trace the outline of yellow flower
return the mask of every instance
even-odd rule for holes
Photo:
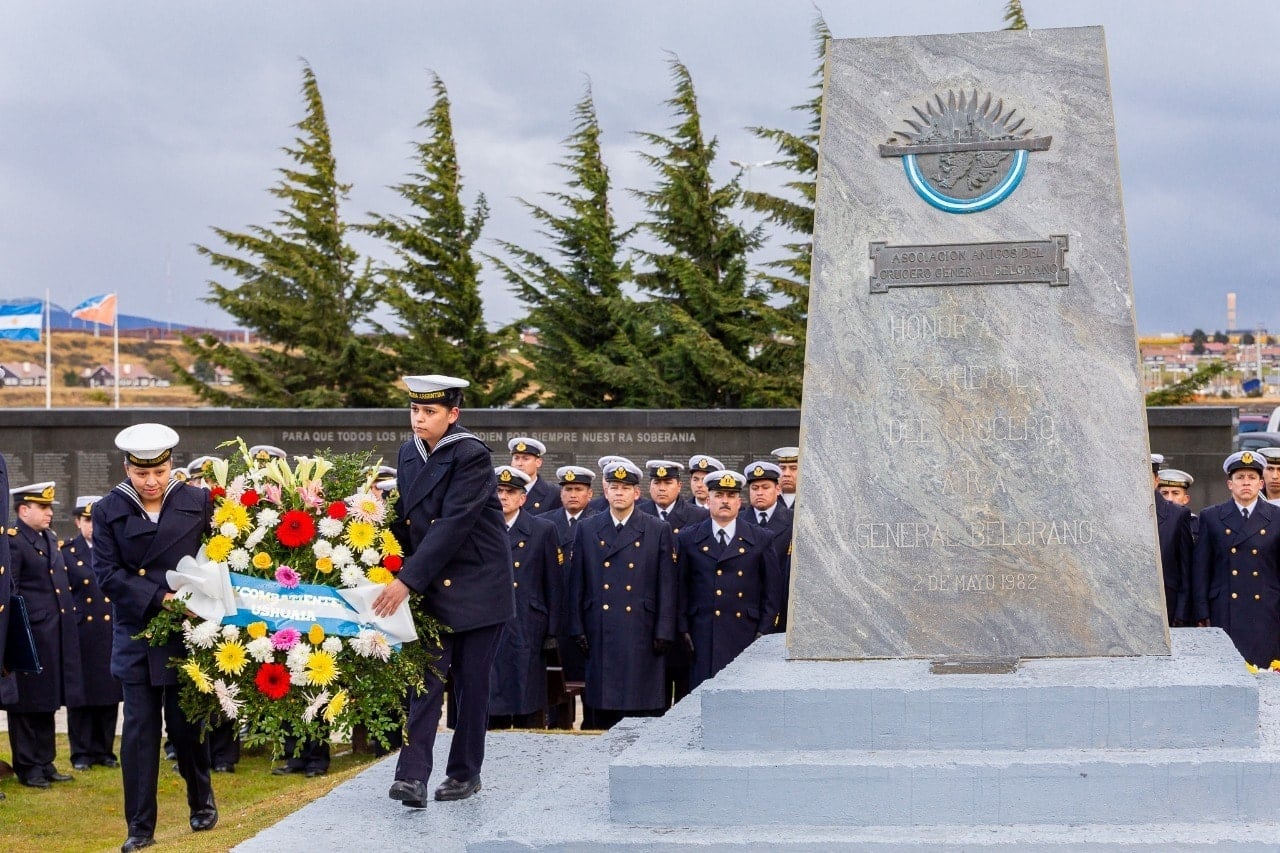
[[[314,646],[318,646],[322,644],[325,638],[325,632],[322,626],[318,624],[313,624],[310,628],[308,634],[308,641]]]
[[[357,551],[372,547],[376,537],[376,529],[370,522],[357,520],[351,522],[347,527],[345,537],[347,544]]]
[[[401,547],[398,541],[390,530],[384,530],[380,535],[380,553],[384,556],[402,556],[403,552]]]
[[[247,508],[237,502],[223,501],[216,509],[213,516],[214,525],[218,527],[227,522],[232,522],[238,531],[243,532],[252,526]]]
[[[306,665],[309,680],[313,684],[324,686],[332,682],[337,675],[338,671],[335,658],[331,653],[324,651],[316,651],[309,655]]]
[[[212,537],[205,545],[205,552],[207,557],[214,562],[222,562],[226,560],[234,545],[233,540],[220,534]]]
[[[260,639],[266,637],[268,631],[268,627],[266,623],[262,621],[258,621],[247,626],[247,632],[252,639]]]
[[[334,569],[334,565],[332,559],[328,557],[321,557],[316,560],[315,565],[316,569],[323,574],[330,574]]]
[[[325,721],[332,723],[344,710],[348,697],[346,690],[340,690],[329,702],[323,714]]]
[[[1280,671],[1280,660],[1272,660],[1269,669]]]
[[[1246,668],[1251,674],[1258,674],[1259,668],[1251,663],[1245,662]]]
[[[254,554],[252,561],[254,567],[261,570],[264,570],[271,567],[272,561],[270,555],[264,552],[258,552]]]
[[[367,578],[374,583],[384,584],[389,584],[394,578],[391,572],[384,567],[380,566],[375,566],[367,572]]]
[[[239,641],[227,641],[218,646],[215,656],[215,662],[218,669],[224,674],[239,675],[244,669],[247,663],[247,657],[245,648]]]
[[[199,692],[207,694],[213,692],[213,686],[201,668],[198,662],[190,660],[182,666],[183,670],[192,681]]]

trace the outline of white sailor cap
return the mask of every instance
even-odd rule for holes
[[[171,477],[181,482],[187,482],[191,477],[189,469],[184,466],[176,466],[171,468]]]
[[[433,374],[427,375],[403,376],[402,380],[408,390],[411,403],[426,404],[440,404],[454,407],[460,403],[462,389],[469,387],[469,381],[454,377]]]
[[[508,450],[512,453],[525,453],[541,457],[546,451],[546,447],[542,442],[527,436],[519,436],[508,441]]]
[[[378,465],[374,474],[374,483],[377,484],[390,479],[395,479],[398,475],[398,471],[395,467],[384,465]]]
[[[578,484],[591,485],[596,475],[591,469],[579,466],[569,465],[558,468],[555,473],[560,485]]]
[[[89,518],[94,504],[101,499],[101,495],[84,495],[76,497],[74,516]]]
[[[1189,489],[1194,482],[1194,478],[1189,473],[1176,469],[1161,469],[1157,474],[1159,485],[1169,487],[1179,487],[1185,489]]]
[[[798,462],[799,454],[799,448],[792,446],[775,448],[771,452],[777,462],[786,463]]]
[[[179,442],[179,435],[168,426],[156,423],[139,423],[126,428],[118,433],[115,438],[116,447],[124,452],[129,463],[141,467],[154,467],[162,464],[171,458],[173,449]]]
[[[1166,459],[1164,455],[1159,453],[1150,453],[1150,460],[1153,473],[1164,467],[1166,462]]]
[[[260,444],[248,448],[248,454],[252,460],[265,463],[273,459],[287,459],[287,453],[282,449],[273,445]]]
[[[10,489],[10,493],[15,504],[27,502],[47,506],[58,505],[59,502],[55,500],[55,481],[45,481],[29,485]]]
[[[1230,476],[1234,471],[1246,468],[1257,471],[1261,476],[1265,471],[1266,461],[1260,454],[1250,451],[1240,451],[1229,455],[1223,464],[1223,471]]]
[[[213,471],[213,464],[219,461],[218,457],[208,455],[204,455],[191,460],[186,467],[187,475],[192,478],[212,476]]]
[[[745,473],[748,483],[760,480],[771,480],[777,482],[781,476],[781,469],[774,463],[762,460],[758,460],[749,464],[745,469]]]
[[[735,471],[722,469],[709,472],[703,484],[711,491],[728,491],[739,492],[745,487],[747,479],[743,474]]]
[[[611,465],[618,463],[625,463],[635,465],[631,461],[625,457],[617,455],[606,455],[599,458],[596,465],[603,471]]]
[[[517,488],[527,490],[528,486],[532,483],[532,479],[529,475],[510,465],[502,465],[494,468],[498,486],[503,487]]]
[[[1263,456],[1268,466],[1276,465],[1280,467],[1280,447],[1263,447],[1256,451]]]
[[[689,461],[689,466],[690,471],[702,471],[723,470],[725,467],[721,461],[713,457],[703,454],[694,454]]]
[[[605,481],[637,485],[641,482],[642,475],[640,469],[631,462],[626,460],[621,460],[604,465],[603,473]]]
[[[646,461],[645,465],[651,479],[678,479],[681,471],[683,471],[684,466],[677,462],[659,459]]]
[[[394,477],[374,481],[373,487],[384,493],[388,493],[398,488],[398,480]]]

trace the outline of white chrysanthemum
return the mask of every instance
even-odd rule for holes
[[[355,560],[350,548],[345,545],[338,545],[333,548],[331,556],[332,561],[334,562],[335,566],[342,567],[348,566],[354,564]]]
[[[228,624],[221,627],[221,634],[223,639],[229,641],[239,639],[240,630],[236,625]]]
[[[260,526],[251,531],[244,543],[245,549],[251,549],[257,546],[265,537],[268,532],[268,528]]]
[[[234,683],[229,684],[218,678],[212,685],[218,702],[225,716],[230,720],[236,720],[243,702],[237,698],[239,694],[240,686]]]
[[[222,535],[234,540],[238,536],[239,531],[236,525],[230,521],[226,521],[217,529]]]
[[[232,550],[228,557],[228,564],[230,568],[236,571],[242,572],[250,565],[250,555],[248,551],[242,548],[237,548]]]
[[[312,722],[321,709],[328,703],[331,697],[330,693],[326,690],[323,690],[314,697],[302,714],[303,721],[308,722]]]
[[[311,646],[304,642],[299,642],[287,652],[286,659],[286,665],[290,670],[305,669],[308,660],[312,652]]]
[[[257,516],[258,522],[261,527],[268,529],[272,528],[279,522],[280,516],[279,511],[269,508],[259,508]]]
[[[360,561],[368,566],[374,566],[381,562],[382,557],[379,551],[374,548],[365,548],[360,555]]]
[[[362,585],[367,582],[365,574],[359,567],[353,565],[344,567],[341,571],[341,582],[344,587],[354,587]]]
[[[246,646],[246,651],[253,660],[259,663],[269,662],[273,660],[275,651],[270,637],[265,637],[253,640]]]
[[[220,627],[218,623],[210,621],[204,621],[188,629],[184,626],[184,638],[188,645],[202,649],[211,649],[219,637]]]
[[[385,635],[375,629],[362,629],[356,637],[352,638],[349,642],[353,650],[360,656],[376,658],[383,661],[389,660],[392,649]]]
[[[379,525],[385,520],[386,512],[385,504],[377,492],[369,491],[363,491],[349,497],[346,501],[350,509],[351,515],[360,520]]]
[[[332,556],[333,548],[332,543],[321,538],[313,544],[312,548],[313,552],[317,558],[326,558]]]
[[[341,652],[342,646],[341,638],[336,636],[328,636],[323,642],[321,647],[324,651],[328,652],[336,657]]]
[[[328,517],[323,517],[318,524],[318,530],[321,536],[331,539],[341,535],[344,528],[344,521]]]

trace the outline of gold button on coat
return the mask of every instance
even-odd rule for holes
[[[1238,596],[1238,594],[1234,592],[1231,595],[1232,599],[1236,599]]]
[[[607,611],[609,609],[609,605],[608,604],[604,604],[603,606],[602,604],[602,609]]]
[[[443,582],[443,586],[447,587],[451,586],[451,582],[452,583],[450,579],[445,579]]]

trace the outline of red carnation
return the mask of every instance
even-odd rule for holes
[[[286,667],[277,663],[269,662],[261,665],[255,677],[255,685],[260,692],[272,700],[279,700],[286,695],[290,687],[290,674]]]
[[[347,514],[347,507],[345,503],[341,501],[333,501],[327,508],[327,513],[328,517],[337,520],[341,520],[345,518]]]
[[[213,501],[226,496],[226,489],[221,486],[215,486],[209,490],[210,499]]]
[[[257,491],[250,489],[242,493],[240,497],[240,503],[246,507],[251,507],[255,506],[259,503],[260,497]]]
[[[316,530],[314,522],[309,514],[300,510],[290,510],[283,515],[275,532],[277,538],[281,544],[288,548],[296,548],[301,547],[311,542],[315,535]]]
[[[397,572],[402,568],[403,562],[402,556],[394,555],[388,555],[383,560],[383,566],[392,572]]]

